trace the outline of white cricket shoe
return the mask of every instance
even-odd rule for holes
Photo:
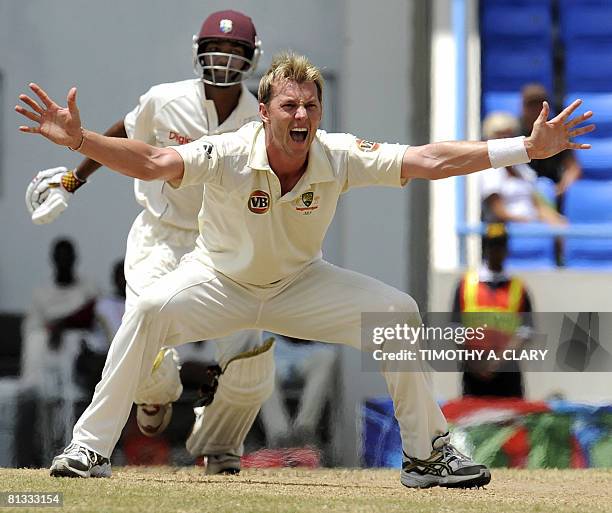
[[[205,473],[208,475],[227,474],[232,474],[234,475],[239,473],[241,469],[241,465],[240,456],[229,453],[213,455],[205,455],[206,463]]]
[[[434,486],[466,488],[485,486],[491,481],[491,475],[489,469],[484,465],[475,463],[472,459],[459,452],[449,441],[450,437],[448,433],[435,437],[432,442],[433,449],[429,458],[425,460],[404,456],[400,480],[403,485],[412,488],[426,488]]]
[[[157,405],[137,404],[136,420],[141,433],[149,437],[154,437],[162,433],[168,425],[172,417],[172,403]]]
[[[50,468],[50,475],[54,477],[81,477],[85,478],[92,477],[111,477],[112,470],[110,460],[97,453],[75,443],[71,443],[64,449],[63,453],[55,457]]]

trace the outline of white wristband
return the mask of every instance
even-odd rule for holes
[[[492,168],[500,168],[530,162],[524,142],[525,136],[519,136],[521,137],[487,140],[488,153]]]

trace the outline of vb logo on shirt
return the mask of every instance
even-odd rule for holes
[[[270,205],[270,196],[267,192],[260,190],[254,190],[250,195],[248,201],[248,207],[251,212],[258,214],[262,214],[266,213],[269,209]]]

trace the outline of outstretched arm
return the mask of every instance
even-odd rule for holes
[[[76,88],[71,88],[67,96],[67,107],[63,108],[56,104],[41,87],[33,83],[29,86],[43,105],[25,94],[20,95],[19,99],[32,109],[29,110],[20,105],[15,107],[16,111],[35,123],[35,126],[20,126],[19,130],[25,133],[39,134],[56,144],[65,146],[86,156],[99,163],[128,176],[145,180],[159,179],[179,183],[183,175],[183,161],[179,154],[170,148],[157,148],[139,141],[105,136],[82,128],[79,111],[76,102]]]
[[[401,179],[417,178],[436,179],[468,174],[493,167],[501,167],[526,162],[532,159],[543,159],[556,154],[565,149],[574,149],[578,150],[589,149],[590,145],[571,142],[573,138],[590,132],[596,128],[594,124],[576,128],[580,124],[592,117],[592,112],[588,111],[581,115],[571,118],[572,113],[581,105],[582,100],[576,100],[552,120],[548,120],[549,106],[547,102],[543,102],[543,107],[530,136],[523,139],[502,139],[488,142],[478,141],[461,141],[434,143],[422,146],[409,147],[403,156]],[[516,156],[514,162],[507,162],[507,154],[498,162],[500,148],[503,153],[506,148]]]
[[[83,180],[87,180],[92,175],[102,166],[102,164],[90,158],[84,158],[76,168],[75,171],[78,177]],[[125,129],[124,120],[122,119],[118,121],[105,131],[103,135],[110,137],[122,138],[126,138],[128,137]]]

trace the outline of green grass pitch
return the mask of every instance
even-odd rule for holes
[[[109,512],[179,513],[198,512],[231,513],[312,512],[371,512],[468,513],[502,512],[506,513],[555,512],[612,512],[612,470],[493,470],[491,483],[486,488],[463,490],[438,488],[415,490],[405,488],[399,484],[399,471],[389,470],[301,469],[247,470],[236,476],[205,476],[201,468],[145,467],[124,467],[115,469],[111,479],[88,479],[50,478],[47,470],[15,469],[0,469],[0,492],[62,492],[64,504],[62,508],[0,508],[2,512],[47,511],[104,513]]]

